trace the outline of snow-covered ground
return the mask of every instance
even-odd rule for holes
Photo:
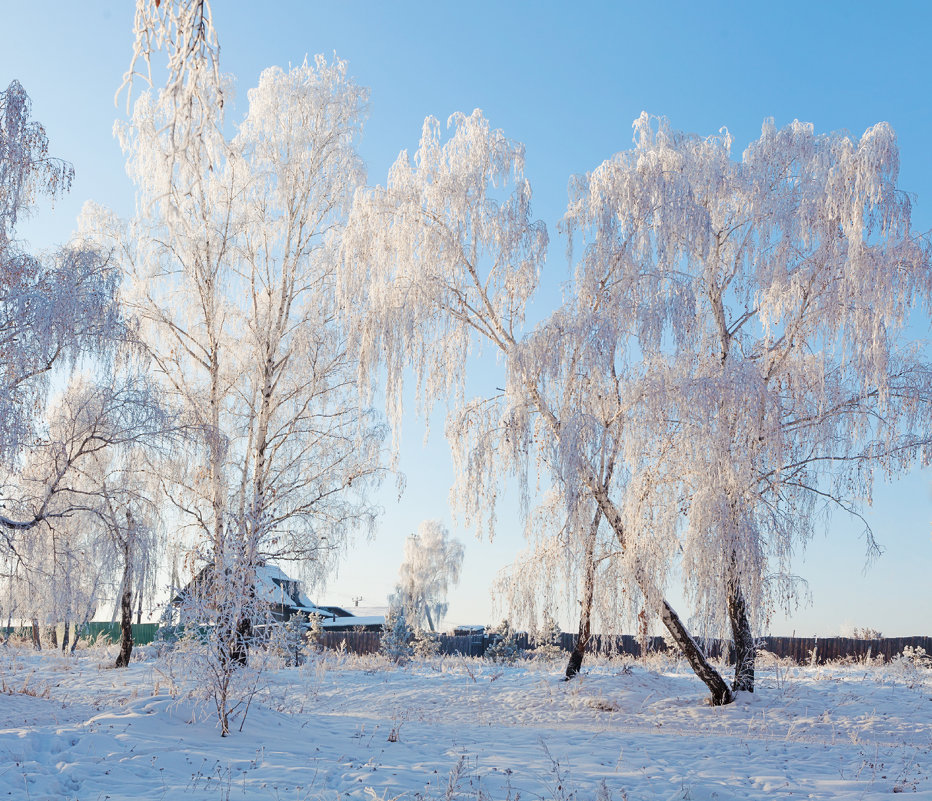
[[[330,653],[296,668],[270,666],[262,675],[243,729],[221,739],[210,708],[196,699],[168,694],[185,681],[176,669],[146,653],[127,670],[112,670],[106,650],[87,650],[71,658],[10,648],[0,651],[0,799],[273,799],[280,801],[315,799],[511,799],[615,799],[869,799],[901,792],[932,800],[932,671],[905,664],[796,667],[765,660],[759,667],[758,692],[722,709],[707,706],[703,687],[684,665],[670,662],[601,661],[572,683],[558,681],[562,663],[526,662],[509,667],[460,658],[437,659],[397,668],[376,657],[357,658]]]

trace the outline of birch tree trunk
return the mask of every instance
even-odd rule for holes
[[[597,509],[585,544],[583,586],[583,595],[581,600],[580,617],[578,635],[574,648],[569,658],[565,673],[566,680],[571,679],[578,674],[581,668],[585,651],[591,638],[591,613],[594,595],[595,575],[595,567],[594,552],[597,533],[602,514],[601,509]]]
[[[115,664],[117,668],[127,667],[129,664],[133,646],[132,619],[133,581],[132,571],[133,567],[133,558],[134,520],[128,509],[126,512],[127,528],[125,536],[122,541],[123,573],[121,585],[122,589],[120,600],[121,635],[119,652]]]
[[[731,689],[721,675],[709,661],[707,657],[670,604],[664,599],[661,603],[660,617],[677,646],[686,658],[694,672],[707,687],[711,693],[710,703],[714,706],[729,704],[735,700]],[[612,528],[622,551],[627,546],[623,522],[620,514],[608,495],[604,487],[596,487],[594,491],[594,496]],[[646,598],[650,597],[649,587],[645,576],[639,575],[636,580]]]
[[[734,701],[734,696],[727,683],[718,672],[710,663],[702,650],[689,633],[679,617],[666,600],[662,603],[661,620],[696,674],[707,686],[711,694],[711,705],[716,706],[728,704]]]
[[[430,610],[430,606],[425,599],[425,611],[430,631],[434,633],[435,629]]]
[[[729,583],[727,599],[728,613],[731,625],[735,655],[735,676],[733,684],[734,691],[754,692],[756,648],[747,612],[747,605],[740,586],[736,579]]]
[[[115,663],[115,667],[120,668],[127,667],[130,661],[133,645],[132,620],[132,591],[127,587],[123,592],[121,598],[121,635],[119,652]]]

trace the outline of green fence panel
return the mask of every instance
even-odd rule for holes
[[[121,635],[120,623],[100,622],[90,622],[84,627],[79,627],[79,636],[90,639],[94,639],[101,635],[107,638],[113,643],[119,642]],[[133,624],[132,628],[133,634],[134,645],[143,645],[151,643],[154,639],[158,627],[158,623],[147,623],[145,624]]]

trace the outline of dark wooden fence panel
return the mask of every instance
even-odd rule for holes
[[[367,631],[359,632],[352,631],[348,632],[324,632],[321,638],[321,644],[327,649],[341,649],[345,641],[345,651],[356,654],[370,654],[379,652],[381,633]]]
[[[868,640],[838,637],[829,638],[765,637],[758,640],[760,649],[770,652],[779,658],[789,658],[800,664],[818,663],[847,658],[860,659],[881,656],[887,661],[902,652],[905,647],[921,648],[932,655],[932,637],[909,637]],[[381,633],[368,631],[364,632],[324,632],[321,645],[330,649],[338,649],[344,641],[346,652],[358,654],[378,653]],[[632,635],[593,635],[587,650],[593,654],[643,656],[640,640]],[[490,642],[488,636],[477,634],[465,636],[439,635],[440,653],[448,655],[483,656]],[[700,643],[711,658],[730,658],[731,644],[726,640],[704,640]],[[648,652],[662,653],[668,651],[663,637],[649,637],[646,644]],[[562,650],[572,651],[578,636],[573,633],[562,633],[560,643]],[[518,647],[525,650],[533,645],[525,632],[518,635]]]
[[[881,655],[887,662],[908,647],[924,649],[926,653],[932,653],[932,637],[916,636],[912,637],[882,638],[869,640],[839,637],[827,638],[810,638],[766,637],[761,640],[761,648],[781,658],[789,658],[803,665],[814,661],[819,664],[838,659],[850,658],[855,659],[875,658]]]

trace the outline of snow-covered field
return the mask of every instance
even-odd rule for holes
[[[657,659],[648,664],[617,660],[598,662],[574,683],[559,682],[562,663],[527,662],[508,667],[461,658],[438,659],[397,668],[378,658],[327,654],[296,668],[271,667],[263,673],[243,729],[221,739],[209,707],[199,700],[167,693],[183,679],[147,653],[127,670],[112,670],[107,651],[91,649],[71,658],[10,648],[0,650],[0,799],[272,799],[283,801],[310,799],[520,799],[734,799],[782,798],[869,799],[900,792],[932,800],[932,671],[901,664],[798,667],[761,660],[758,692],[722,709],[707,706],[703,687],[684,665]]]

